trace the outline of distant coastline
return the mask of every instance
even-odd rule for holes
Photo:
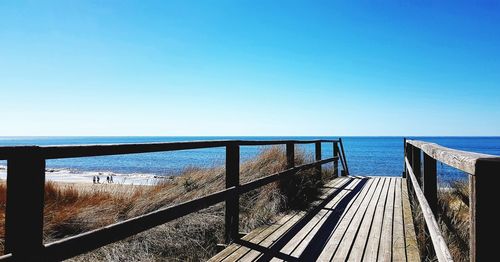
[[[190,168],[209,168],[223,166],[225,161],[224,148],[214,148],[209,149],[169,152],[138,154],[100,157],[47,160],[47,169],[51,172],[45,172],[48,181],[92,183],[92,177],[101,173],[105,179],[106,173],[115,177],[115,182],[127,184],[153,184],[165,177],[170,177],[178,175],[184,170]],[[403,169],[403,148],[402,137],[343,137],[346,149],[346,153],[351,173],[355,175],[386,176],[400,176]],[[134,136],[130,137],[0,137],[0,146],[27,145],[39,145],[44,146],[53,145],[103,144],[167,142],[202,140],[250,139],[299,139],[304,137],[139,137]],[[434,142],[447,147],[469,151],[496,155],[500,155],[500,137],[426,137],[422,140]],[[263,148],[255,147],[241,147],[241,161],[249,160],[260,153]],[[440,176],[446,180],[460,177],[460,173],[455,170],[439,165],[443,172],[439,172]],[[0,179],[5,179],[5,173],[6,161],[0,161]],[[297,147],[311,156],[314,149],[312,145]],[[323,147],[323,156],[330,156],[333,148]]]

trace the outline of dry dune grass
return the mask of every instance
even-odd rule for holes
[[[66,184],[62,185],[48,182],[46,186],[45,222],[44,231],[46,242],[84,232],[165,207],[209,194],[225,188],[225,172],[223,168],[200,169],[196,168],[188,168],[173,180],[153,186],[136,186],[114,185],[85,186]],[[163,261],[195,261],[204,260],[216,254],[216,244],[223,242],[224,215],[224,204],[222,203],[205,210],[186,216],[129,238],[72,259],[76,261],[101,260],[116,261],[120,260]],[[306,208],[318,193],[321,182],[312,175],[314,171],[308,170],[297,174],[285,184],[273,183],[242,195],[240,199],[240,231],[247,232],[260,225],[272,222],[276,215],[291,208]],[[255,158],[241,165],[241,182],[243,183],[286,169],[286,158],[282,148],[274,147],[264,151]],[[5,207],[5,184],[0,184],[0,216],[4,217]],[[295,162],[299,164],[312,161],[312,157],[308,157],[302,152],[297,152]],[[3,239],[3,225],[0,225],[0,235]],[[4,224],[4,218],[0,223]]]
[[[437,219],[454,261],[469,261],[469,211],[468,204],[469,194],[467,181],[455,181],[439,188],[438,193]],[[419,243],[420,253],[424,256],[428,256],[421,258],[425,261],[436,261],[433,252],[432,245],[430,241],[430,236],[424,230],[423,216],[419,207],[413,206],[417,236]],[[428,246],[423,244],[427,237]]]

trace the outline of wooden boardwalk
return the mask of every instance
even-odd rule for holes
[[[308,212],[293,212],[282,217],[274,224],[256,229],[238,240],[213,257],[210,261],[420,261],[414,230],[406,184],[406,179],[393,177],[340,177],[325,185],[325,192],[318,203]]]

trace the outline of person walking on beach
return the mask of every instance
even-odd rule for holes
[[[99,176],[96,176],[97,180],[97,184],[100,184],[100,180]]]
[[[110,176],[106,176],[106,180],[109,185],[110,182]]]
[[[96,184],[96,176],[93,176],[93,184]]]
[[[113,175],[110,175],[110,183],[114,183],[113,179]]]

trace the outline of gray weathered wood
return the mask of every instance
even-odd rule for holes
[[[370,232],[374,221],[374,217],[378,202],[382,194],[385,193],[383,189],[384,189],[385,185],[389,180],[388,178],[380,178],[380,181],[377,187],[377,191],[371,201],[361,224],[350,254],[348,261],[356,262],[362,260],[365,249],[368,242]]]
[[[110,144],[88,145],[49,146],[42,146],[38,147],[43,158],[48,159],[83,157],[98,156],[125,154],[132,154],[158,152],[184,150],[200,149],[205,148],[224,147],[230,144],[236,144],[242,146],[284,145],[290,142],[297,144],[310,144],[318,142],[329,143],[335,143],[340,140],[334,140],[323,139],[319,140],[233,140],[192,141],[160,143],[143,143],[137,144],[133,143],[127,144]],[[0,148],[0,159],[3,160],[10,158],[23,151],[23,148],[35,148],[32,146],[6,146]]]
[[[423,191],[426,198],[434,214],[436,214],[437,206],[437,161],[430,156],[426,153],[424,153],[424,165],[423,163],[424,168],[423,181]]]
[[[320,161],[322,158],[321,142],[316,142],[315,145],[315,159],[316,161]],[[322,173],[322,169],[321,165],[320,165],[316,167],[316,170],[318,179],[321,179]]]
[[[412,151],[413,146],[411,144],[407,143],[405,145],[405,151],[406,155],[405,157],[411,161],[413,157],[412,155],[413,149]],[[408,176],[408,170],[406,164],[405,158],[403,158],[404,165],[405,169],[405,178],[409,177]]]
[[[234,243],[225,248],[225,249],[216,254],[216,255],[208,260],[210,262],[218,261],[222,261],[223,260],[229,256],[241,247],[241,245]],[[262,232],[266,227],[260,227],[253,230],[249,233],[240,239],[247,241],[250,241],[256,236]],[[280,219],[279,217],[278,220]]]
[[[408,178],[404,178],[402,184],[402,193],[403,215],[405,231],[405,245],[407,261],[411,262],[415,262],[420,261],[420,257],[418,248],[418,244],[416,240],[416,236],[411,207],[409,200],[410,196],[408,190]]]
[[[474,175],[476,167],[476,161],[481,158],[497,158],[498,156],[477,153],[469,152],[447,148],[434,143],[430,143],[421,141],[411,140],[407,140],[407,143],[419,148],[433,158],[441,162],[465,172]]]
[[[360,193],[356,195],[356,197],[351,200],[342,217],[340,221],[334,230],[317,261],[330,261],[333,255],[336,251],[351,221],[364,199],[369,190],[366,189],[370,189],[373,184],[373,180],[369,179],[364,186]]]
[[[339,150],[338,143],[333,143],[333,157],[339,157]],[[334,166],[333,176],[336,177],[339,175],[338,168],[338,160],[334,161]]]
[[[293,142],[289,142],[287,143],[286,144],[286,149],[287,167],[288,169],[293,168],[295,165],[295,145]]]
[[[363,257],[363,261],[377,261],[378,251],[380,244],[381,236],[385,206],[389,189],[390,184],[391,182],[391,178],[386,178],[383,187],[380,198],[377,203],[376,209],[365,249]]]
[[[339,137],[339,142],[342,155],[342,163],[344,170],[344,171],[346,175],[350,175],[348,167],[345,153],[343,144],[343,140],[340,138]]]
[[[403,214],[402,201],[402,194],[401,185],[402,179],[397,179],[396,182],[395,192],[394,207],[393,231],[392,242],[392,261],[397,262],[406,261],[406,250],[405,246],[404,225]]]
[[[231,243],[239,238],[239,194],[235,193],[228,198],[225,203],[225,239],[226,243]],[[235,144],[229,144],[226,148],[226,174],[225,178],[226,182],[226,188],[239,187],[239,178],[240,160],[239,145]]]
[[[43,250],[43,220],[45,177],[45,161],[41,156],[38,148],[28,148],[18,151],[16,156],[8,160],[7,187],[7,195],[5,225],[5,254],[10,253],[14,253],[17,261],[31,260],[40,258]]]
[[[422,186],[421,166],[421,150],[417,147],[412,147],[412,153],[411,166],[417,180],[420,186]]]
[[[374,195],[376,194],[377,190],[382,181],[379,179],[373,179],[372,185],[369,189],[366,196],[360,204],[358,209],[355,214],[352,218],[346,231],[333,257],[332,261],[346,261],[357,234],[364,216]]]
[[[348,192],[354,188],[359,182],[359,180],[352,180],[354,181],[347,180],[343,180],[348,182],[349,184],[325,206],[325,208],[320,211],[323,216],[321,216],[318,222],[314,224],[312,229],[308,233],[306,236],[299,234],[294,238],[291,242],[293,241],[292,245],[295,243],[300,243],[296,246],[291,255],[295,257],[299,257],[306,248],[311,242],[316,233],[318,233],[320,229],[324,224],[328,218],[332,214],[339,203]]]
[[[407,158],[406,160],[408,171],[414,193],[417,198],[419,204],[432,240],[434,248],[438,261],[453,261],[448,248],[440,230],[439,226],[427,201],[418,183],[414,173]]]
[[[390,183],[389,188],[386,205],[385,206],[385,211],[383,220],[380,244],[377,261],[391,261],[392,257],[392,244],[393,224],[394,202],[395,195],[396,179],[392,178]]]
[[[497,256],[497,246],[495,242],[490,240],[497,238],[498,219],[496,215],[496,211],[498,190],[498,186],[500,183],[500,158],[486,158],[477,160],[475,169],[476,173],[475,176],[470,176],[469,189],[470,235],[470,261],[487,261]]]

